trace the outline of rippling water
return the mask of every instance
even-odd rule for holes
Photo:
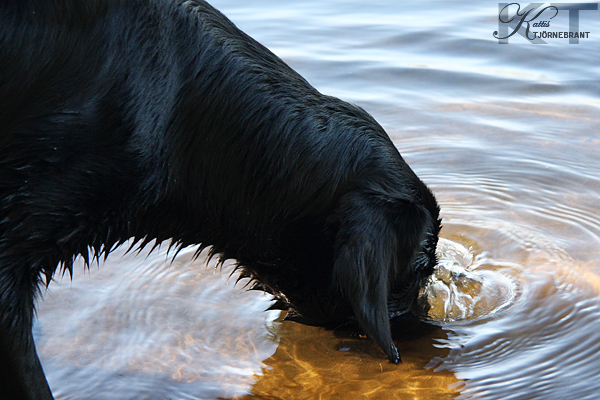
[[[48,379],[58,399],[208,399],[225,398],[300,399],[319,398],[386,399],[440,398],[489,399],[596,399],[600,394],[600,260],[600,133],[600,11],[581,11],[579,24],[590,36],[575,45],[564,39],[548,39],[546,45],[532,45],[517,35],[501,46],[491,33],[498,29],[498,2],[296,1],[220,0],[211,3],[290,64],[320,90],[363,106],[382,123],[409,164],[435,192],[442,208],[444,238],[469,249],[477,268],[503,274],[519,287],[512,303],[480,318],[439,322],[439,327],[412,332],[398,327],[396,337],[404,364],[391,366],[372,342],[350,334],[279,321],[275,312],[263,312],[270,300],[261,293],[243,291],[243,281],[234,287],[235,278],[191,258],[193,250],[181,253],[172,265],[164,252],[112,255],[104,265],[54,283],[39,308],[35,336]],[[569,29],[565,10],[551,21],[554,28]]]

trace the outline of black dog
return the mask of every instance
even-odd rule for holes
[[[48,284],[59,266],[71,272],[74,257],[104,256],[131,237],[142,246],[150,242],[171,240],[175,247],[199,244],[212,247],[214,254],[238,260],[242,275],[252,278],[258,287],[275,295],[300,321],[317,324],[341,322],[354,318],[395,364],[400,359],[390,334],[390,318],[411,308],[419,288],[436,264],[435,250],[440,227],[439,210],[433,195],[408,167],[382,128],[364,110],[320,93],[272,53],[239,30],[221,14],[203,1],[135,0],[5,0],[0,3],[0,397],[7,399],[52,399],[37,355],[31,332],[34,304],[40,285]]]

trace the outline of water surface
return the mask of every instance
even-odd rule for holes
[[[468,249],[479,269],[502,274],[517,283],[518,291],[512,303],[480,318],[442,322],[438,328],[396,336],[403,363],[391,366],[376,346],[359,336],[281,321],[277,312],[264,312],[271,300],[260,292],[246,292],[227,267],[221,271],[192,258],[193,249],[181,253],[172,264],[164,252],[133,254],[114,253],[102,267],[79,268],[72,283],[67,277],[52,284],[39,308],[35,333],[40,356],[57,399],[314,399],[446,399],[596,399],[600,393],[600,238],[600,134],[600,11],[581,11],[579,24],[590,35],[575,46],[564,39],[550,39],[546,45],[533,45],[517,35],[501,46],[491,33],[498,29],[498,4],[493,2],[302,1],[216,0],[211,3],[291,65],[321,91],[363,106],[383,125],[406,160],[435,193],[442,207],[443,237]],[[568,29],[568,15],[562,11],[552,22],[553,28]]]

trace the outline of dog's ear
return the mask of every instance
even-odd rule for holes
[[[410,279],[412,264],[416,251],[424,237],[429,216],[423,208],[408,201],[384,199],[362,193],[350,193],[342,198],[337,213],[339,228],[336,238],[336,251],[332,277],[334,283],[351,305],[358,322],[366,332],[384,351],[391,362],[398,363],[401,359],[391,337],[388,306],[388,295],[391,289]]]

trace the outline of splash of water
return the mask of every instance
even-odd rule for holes
[[[438,262],[437,267],[425,286],[421,290],[419,295],[424,314],[423,318],[429,322],[439,324],[464,320],[475,320],[493,313],[505,307],[513,302],[517,292],[516,283],[507,276],[499,272],[482,268],[474,260],[473,256],[465,246],[440,237],[437,250]]]

